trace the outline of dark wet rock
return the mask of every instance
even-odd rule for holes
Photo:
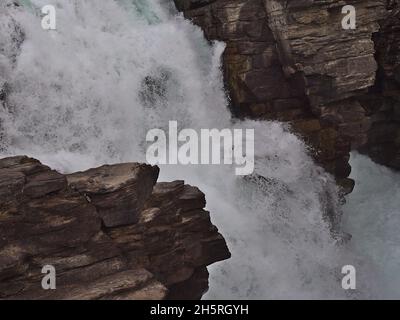
[[[363,96],[360,101],[370,116],[371,120],[370,130],[368,132],[368,142],[362,151],[370,155],[372,159],[379,163],[386,165],[395,169],[400,169],[400,1],[396,0],[388,1],[389,16],[380,22],[381,26],[380,32],[376,34],[374,38],[376,51],[376,57],[379,67],[376,82],[367,95]]]
[[[29,157],[14,157],[0,160],[0,299],[135,299],[200,298],[208,288],[208,275],[206,267],[215,262],[229,258],[230,254],[224,239],[210,220],[210,214],[203,209],[205,205],[205,196],[201,191],[180,181],[168,183],[157,183],[159,168],[135,163],[106,166],[65,176]],[[56,268],[56,290],[43,290],[41,286],[42,268],[47,264]]]

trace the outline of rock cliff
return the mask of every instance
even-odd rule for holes
[[[226,84],[231,96],[232,110],[236,116],[263,119],[275,119],[291,122],[294,130],[305,138],[313,148],[316,160],[335,176],[346,192],[352,191],[353,183],[348,177],[352,169],[348,163],[350,150],[366,147],[373,157],[388,165],[398,166],[399,157],[398,112],[399,92],[399,24],[397,0],[354,0],[348,1],[324,0],[175,0],[178,8],[184,12],[185,16],[201,27],[209,40],[222,40],[228,45],[223,56]],[[356,9],[356,30],[343,30],[342,25],[342,8],[346,5],[353,5]],[[381,105],[371,106],[372,95]]]
[[[376,57],[379,67],[375,84],[370,90],[368,94],[360,98],[360,100],[371,119],[371,128],[368,133],[368,144],[361,149],[368,154],[377,162],[391,167],[396,169],[400,169],[400,1],[396,0],[390,0],[387,7],[389,14],[385,20],[381,21],[381,28],[379,33],[375,34],[374,38],[376,51]]]
[[[209,213],[203,209],[206,203],[204,194],[198,189],[177,181],[169,183],[156,183],[160,169],[148,165],[132,163],[108,166],[68,175],[61,174],[33,159],[25,157],[14,157],[0,160],[0,299],[199,299],[208,288],[208,278],[207,265],[231,257],[225,241],[211,222]],[[56,273],[56,290],[43,290],[41,283],[44,276],[41,272],[44,265],[54,266]]]

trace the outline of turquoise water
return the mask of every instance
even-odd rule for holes
[[[36,7],[30,0],[18,0],[17,2],[21,5],[27,8],[32,11],[35,11],[37,9],[37,5]]]
[[[150,24],[156,24],[161,22],[160,18],[157,15],[151,8],[148,1],[144,0],[115,0],[133,14],[134,18],[135,17],[139,16],[144,18]],[[22,6],[28,8],[29,11],[35,12],[39,10],[39,6],[30,0],[16,0]]]
[[[133,7],[135,11],[136,15],[134,16],[140,16],[146,19],[149,24],[156,24],[161,22],[160,18],[157,15],[152,9],[150,6],[148,1],[144,0],[117,0],[120,4],[128,9]]]

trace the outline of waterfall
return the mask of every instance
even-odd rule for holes
[[[371,290],[375,297],[383,299],[400,299],[400,263],[400,252],[399,248],[400,238],[399,230],[400,222],[400,174],[390,169],[376,164],[366,156],[354,153],[351,159],[351,164],[353,168],[352,178],[356,180],[355,188],[344,207],[345,212],[343,226],[346,231],[354,235],[349,248],[354,254],[363,255],[362,263],[357,266],[359,273],[380,279]]]
[[[266,179],[246,179],[236,176],[230,166],[161,166],[161,180],[183,179],[205,192],[213,221],[227,240],[233,258],[210,267],[210,290],[205,298],[255,298],[354,298],[368,296],[369,287],[361,283],[355,292],[344,291],[341,286],[341,267],[348,264],[356,264],[359,259],[333,236],[325,214],[328,208],[340,214],[336,187],[331,176],[314,164],[303,141],[291,132],[286,125],[277,122],[232,120],[224,90],[220,62],[225,44],[218,42],[208,43],[200,29],[189,22],[173,9],[171,1],[145,0],[53,0],[57,10],[57,31],[43,31],[37,10],[27,10],[27,4],[18,7],[6,5],[12,1],[4,1],[0,6],[0,82],[8,86],[5,107],[0,109],[1,156],[24,154],[37,158],[46,164],[63,172],[82,170],[108,163],[145,161],[145,133],[152,128],[167,128],[169,120],[176,120],[181,128],[255,128],[256,174]],[[32,6],[39,8],[47,1],[31,0]]]

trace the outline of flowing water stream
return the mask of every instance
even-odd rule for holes
[[[27,154],[63,172],[82,170],[108,163],[145,161],[147,130],[155,128],[167,128],[170,120],[177,120],[180,128],[255,128],[256,173],[268,179],[248,180],[235,176],[232,166],[161,166],[161,180],[184,179],[187,183],[198,186],[206,195],[213,221],[225,237],[232,253],[232,259],[210,266],[210,290],[204,298],[255,298],[365,298],[382,295],[378,289],[380,282],[370,275],[375,272],[358,241],[342,244],[332,237],[325,217],[328,210],[341,214],[335,185],[331,177],[313,163],[303,142],[284,125],[276,122],[234,121],[228,109],[228,101],[224,91],[220,60],[225,44],[217,42],[209,44],[200,30],[182,17],[167,0],[52,0],[57,9],[57,30],[48,32],[42,29],[37,8],[47,4],[45,0],[20,1],[21,7],[9,6],[10,0],[0,2],[0,85],[7,83],[7,103],[0,111],[0,156]],[[341,267],[347,264],[359,265],[364,272],[358,276],[358,289],[349,293],[341,288]],[[357,192],[345,208],[346,216],[359,209]],[[349,221],[348,228],[354,231],[358,221]]]

